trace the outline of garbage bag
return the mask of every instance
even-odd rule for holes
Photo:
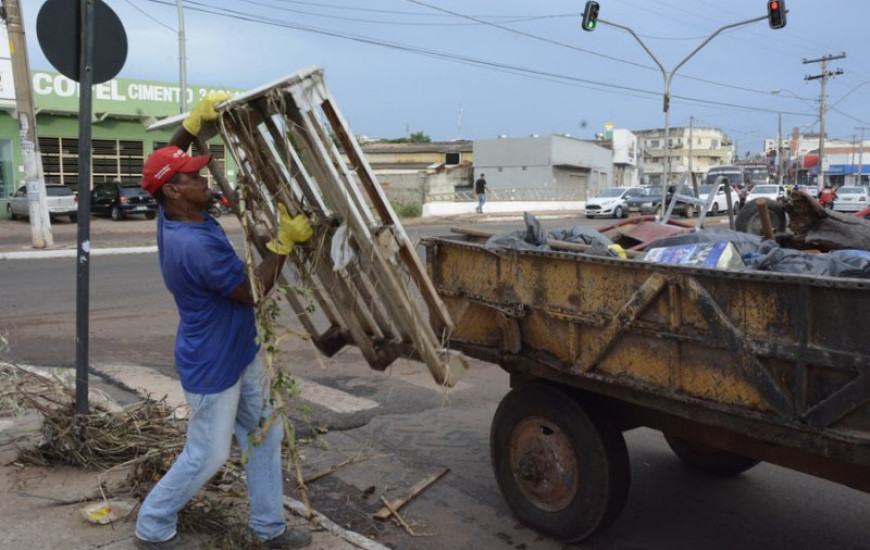
[[[525,229],[502,235],[495,235],[489,238],[484,245],[489,248],[520,249],[551,250],[547,243],[547,236],[543,228],[537,218],[532,213],[526,212],[523,214],[525,225]]]

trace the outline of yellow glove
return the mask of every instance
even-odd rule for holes
[[[307,218],[304,214],[300,214],[294,217],[291,217],[285,206],[279,203],[278,208],[280,216],[280,226],[275,239],[266,244],[267,248],[274,253],[280,255],[288,255],[293,250],[294,244],[308,241],[313,235],[313,230]]]
[[[198,136],[204,121],[212,121],[217,119],[219,115],[215,109],[215,105],[227,100],[233,96],[232,94],[223,92],[212,92],[208,94],[196,104],[182,123],[184,127],[192,136]]]

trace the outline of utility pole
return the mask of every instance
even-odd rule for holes
[[[691,180],[691,184],[696,197],[698,196],[698,188],[697,184],[695,180],[693,169],[693,139],[694,117],[690,115],[689,137],[688,160],[688,170]]]
[[[30,80],[29,68],[23,24],[19,0],[3,0],[10,43],[14,84],[16,99],[16,117],[18,121],[25,182],[28,197],[32,244],[34,248],[45,248],[53,246],[53,241],[47,204],[43,173],[39,152]]]
[[[821,58],[811,60],[803,59],[803,64],[814,63],[821,63],[821,74],[805,77],[805,81],[821,79],[820,106],[820,126],[818,172],[818,184],[821,189],[824,185],[824,161],[825,129],[825,118],[826,84],[827,78],[845,73],[841,68],[834,71],[827,71],[827,62],[833,60],[846,58],[846,53],[843,52],[837,56],[827,55]]]
[[[783,157],[782,136],[782,114],[780,111],[778,114],[778,130],[777,151],[778,179],[778,185],[782,186],[783,182],[784,161]]]
[[[187,112],[187,86],[186,63],[186,55],[184,21],[183,13],[182,0],[176,0],[179,29],[178,33],[179,53],[179,63],[181,95],[180,100],[180,112],[183,113]]]
[[[858,181],[857,185],[862,185],[863,180],[862,175],[863,161],[864,139],[864,132],[867,127],[862,126],[855,128],[861,130],[859,146],[858,168],[857,171],[858,177]]]

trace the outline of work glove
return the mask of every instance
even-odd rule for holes
[[[196,104],[182,123],[185,129],[193,136],[197,136],[201,130],[203,122],[216,120],[220,115],[215,109],[215,105],[226,100],[234,96],[232,94],[223,92],[210,92]]]
[[[292,251],[295,244],[308,241],[313,235],[313,230],[307,218],[304,214],[300,214],[292,218],[284,205],[279,203],[278,207],[280,223],[276,238],[266,244],[267,248],[274,253],[280,255],[288,255]]]

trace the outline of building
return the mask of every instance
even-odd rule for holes
[[[722,130],[709,127],[676,127],[669,129],[668,143],[665,145],[664,128],[633,131],[637,136],[642,153],[641,168],[642,177],[645,183],[659,184],[663,181],[666,170],[666,162],[669,151],[670,157],[670,182],[678,182],[691,169],[697,181],[701,181],[711,166],[731,164],[733,155],[732,142]]]
[[[543,137],[533,136],[526,138],[499,138],[474,141],[474,167],[475,179],[482,173],[486,174],[487,185],[495,198],[562,200],[582,201],[613,185],[613,155],[610,150],[594,142],[561,135],[551,135]]]
[[[153,150],[167,144],[172,134],[171,130],[147,132],[145,127],[157,120],[180,113],[180,87],[174,83],[121,79],[113,79],[93,87],[92,156],[92,173],[89,185],[117,179],[126,182],[139,183],[144,160]],[[59,73],[44,71],[31,71],[31,80],[39,148],[45,182],[64,184],[80,192],[78,148],[79,122],[78,118],[79,104],[78,84]],[[0,200],[4,201],[22,185],[24,175],[18,122],[14,116],[14,98],[10,101],[0,101]],[[234,164],[226,159],[222,142],[217,138],[210,146],[216,159],[230,181],[234,180]],[[188,105],[192,105],[207,93],[213,91],[238,92],[242,90],[218,90],[209,86],[189,85],[187,89]],[[3,205],[0,215],[6,216],[6,209]]]
[[[599,134],[600,139],[597,144],[612,150],[613,174],[613,187],[632,187],[640,184],[640,170],[639,166],[640,152],[637,135],[625,129],[614,129],[608,125],[607,130],[603,135]]]
[[[423,204],[432,198],[447,197],[452,198],[457,189],[470,189],[472,182],[473,142],[466,140],[458,140],[446,142],[412,143],[397,143],[371,142],[360,146],[383,191],[390,200],[400,204]]]

